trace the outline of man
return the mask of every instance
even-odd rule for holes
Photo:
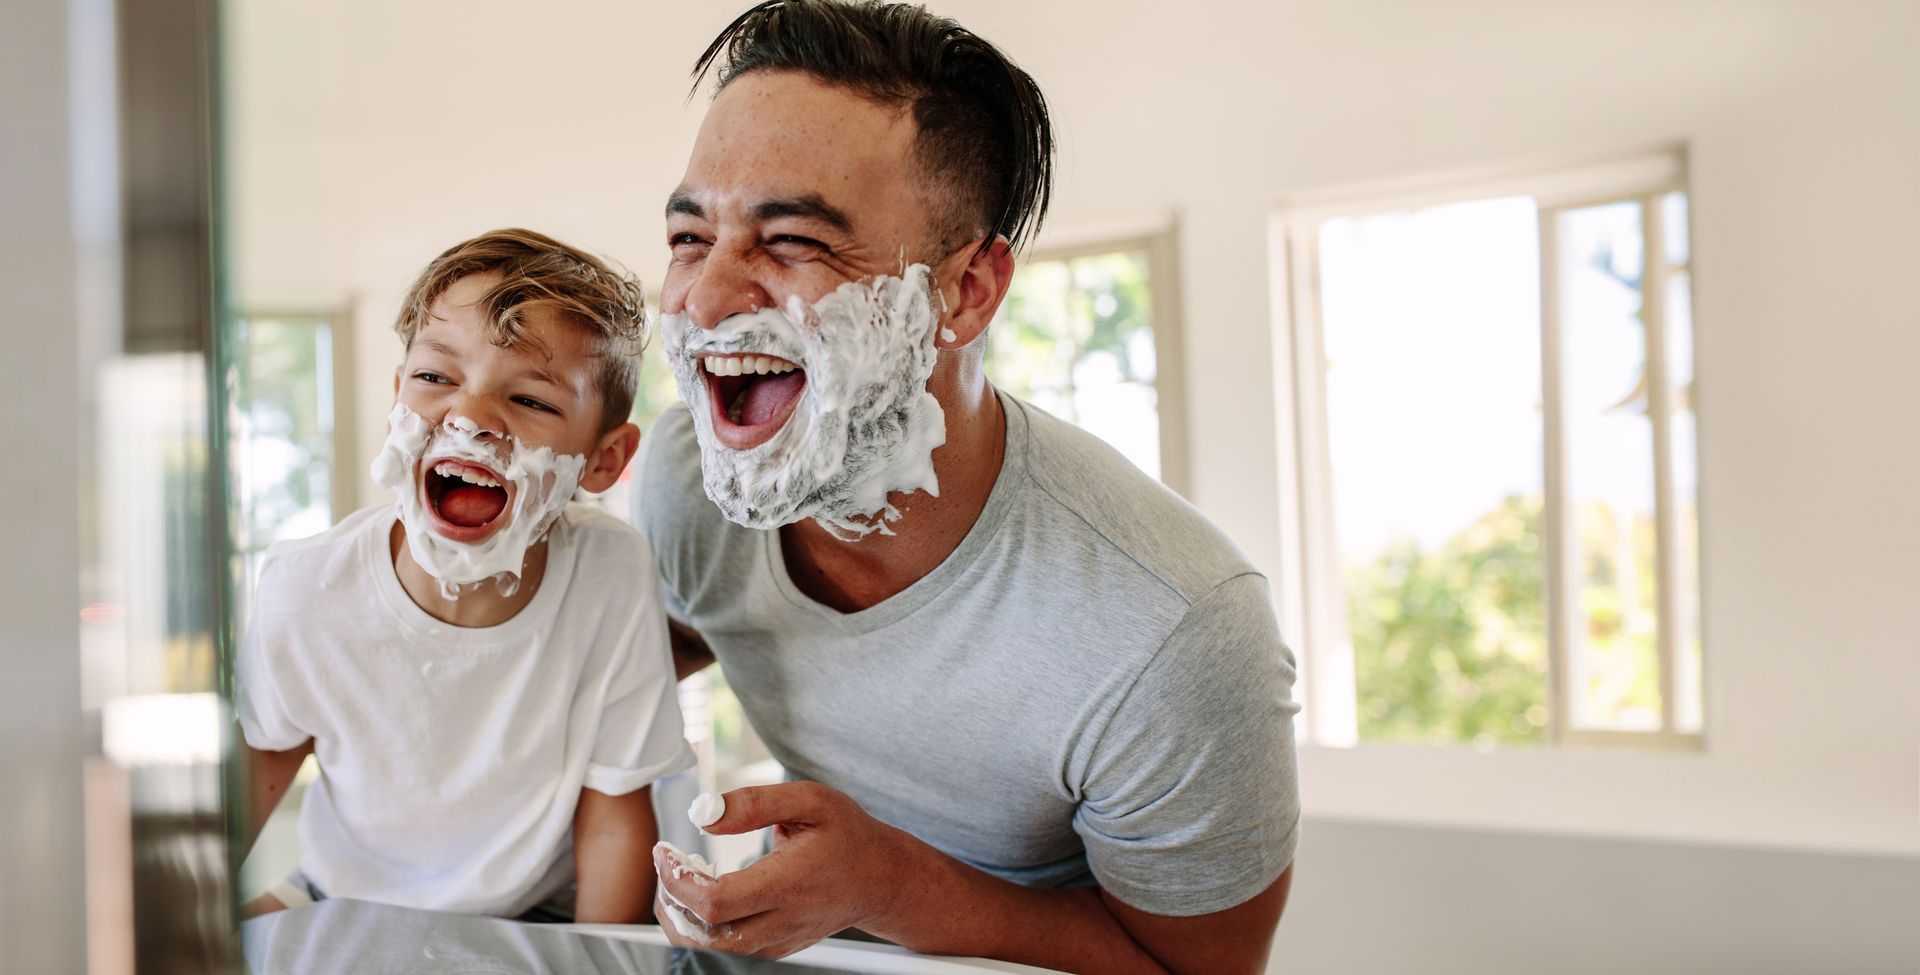
[[[1260,972],[1287,895],[1298,814],[1291,723],[1292,658],[1278,637],[1266,582],[1204,518],[1092,437],[993,389],[983,375],[985,332],[1014,272],[1014,252],[1044,216],[1051,175],[1051,134],[1042,97],[1030,78],[980,38],[917,7],[817,0],[772,0],[744,13],[709,47],[694,76],[719,68],[719,85],[667,214],[672,259],[662,290],[662,343],[690,409],[663,417],[652,436],[637,505],[665,581],[683,675],[718,659],[753,725],[794,780],[698,803],[717,834],[775,827],[769,855],[716,881],[668,847],[658,850],[658,915],[675,942],[778,957],[851,927],[922,952],[977,955],[1078,972]]]

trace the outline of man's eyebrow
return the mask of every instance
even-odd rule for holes
[[[802,196],[764,201],[753,208],[752,214],[757,223],[784,217],[808,218],[823,222],[843,232],[850,232],[852,224],[844,212],[828,203],[816,194],[807,194]]]
[[[677,214],[690,216],[699,219],[705,219],[706,214],[703,207],[691,197],[681,192],[675,192],[670,196],[665,209],[665,215],[669,217]]]

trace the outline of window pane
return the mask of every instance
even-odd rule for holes
[[[1570,559],[1574,574],[1569,654],[1570,722],[1574,727],[1650,731],[1660,727],[1654,466],[1646,366],[1646,336],[1641,316],[1644,252],[1640,204],[1625,202],[1565,212],[1559,219],[1563,397]]]
[[[1437,743],[1537,741],[1547,725],[1545,628],[1539,520],[1543,500],[1537,211],[1531,199],[1515,197],[1325,223],[1319,233],[1320,289],[1336,541],[1345,579],[1361,737]]]
[[[1665,195],[1662,200],[1662,222],[1665,252],[1664,259],[1671,267],[1685,267],[1690,261],[1689,207],[1686,193],[1674,192]]]
[[[996,386],[1101,437],[1153,478],[1160,475],[1155,351],[1147,254],[1143,251],[1125,251],[1060,261],[1037,261],[1019,267],[989,334],[988,374]]]

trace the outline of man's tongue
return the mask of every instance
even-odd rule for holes
[[[805,373],[797,370],[792,372],[767,376],[756,380],[745,390],[737,423],[747,426],[756,426],[782,416],[791,406],[801,393],[805,383]]]
[[[440,497],[438,508],[440,515],[450,523],[463,527],[480,527],[494,520],[504,510],[507,495],[502,489],[469,484],[448,487]]]

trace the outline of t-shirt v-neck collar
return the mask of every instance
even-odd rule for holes
[[[489,627],[467,627],[444,622],[427,613],[412,600],[398,579],[391,553],[391,533],[398,516],[374,520],[378,527],[362,539],[366,568],[378,581],[377,588],[394,622],[421,639],[412,644],[450,650],[485,649],[515,642],[556,612],[573,569],[574,547],[566,536],[569,527],[564,510],[549,531],[547,561],[538,594],[513,617]]]
[[[787,570],[779,529],[762,530],[764,565],[779,592],[798,609],[849,634],[869,632],[904,619],[931,602],[963,574],[992,539],[1026,485],[1027,449],[1027,420],[1021,404],[996,390],[1005,420],[1005,439],[1001,468],[981,512],[958,546],[933,570],[897,594],[869,608],[847,613],[822,604],[799,589]]]

